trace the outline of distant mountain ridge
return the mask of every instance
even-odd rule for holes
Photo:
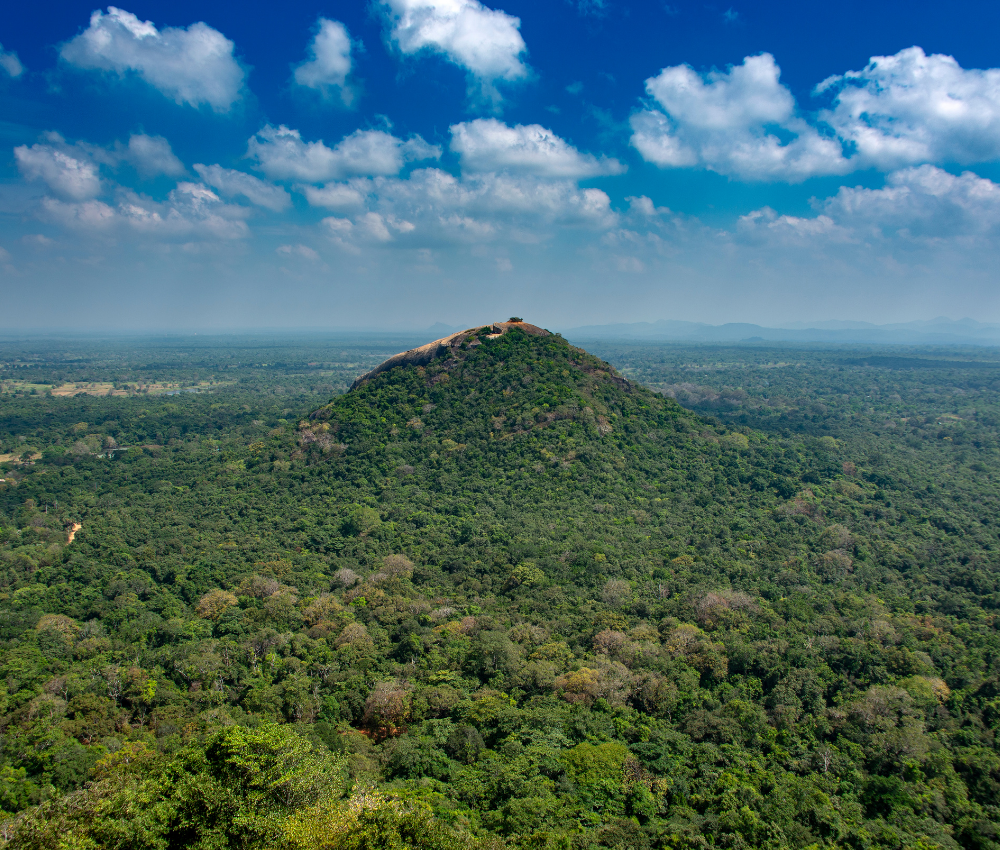
[[[791,342],[901,344],[945,344],[1000,345],[1000,325],[977,322],[968,318],[957,320],[940,317],[936,319],[878,325],[859,321],[831,320],[810,323],[798,322],[779,327],[769,327],[748,323],[728,323],[719,325],[675,320],[583,326],[561,330],[562,335],[571,340],[627,340],[701,342]]]

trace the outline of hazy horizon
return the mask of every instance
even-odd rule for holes
[[[338,334],[407,337],[420,337],[435,333],[446,334],[497,321],[506,320],[507,316],[499,313],[462,322],[437,321],[423,327],[419,323],[371,325],[295,325],[196,326],[78,327],[63,325],[13,327],[0,325],[0,337],[60,336],[69,338],[108,337],[160,337],[229,336],[334,335]],[[769,324],[757,322],[706,322],[672,318],[648,318],[617,322],[590,322],[577,325],[547,323],[521,310],[523,320],[559,332],[584,331],[591,329],[626,329],[632,327],[683,326],[707,328],[748,325],[768,330],[863,330],[879,331],[902,329],[918,330],[925,326],[935,329],[945,328],[958,332],[964,329],[972,333],[1000,332],[1000,323],[984,322],[967,317],[955,319],[946,316],[918,319],[907,322],[890,322],[878,323],[849,319],[826,319]]]

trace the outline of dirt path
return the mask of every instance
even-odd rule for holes
[[[73,523],[69,531],[67,545],[71,544],[73,542],[78,531],[82,529],[82,524],[78,523]]]

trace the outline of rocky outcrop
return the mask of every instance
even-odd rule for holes
[[[472,344],[479,345],[478,338],[483,330],[490,329],[487,338],[494,339],[513,329],[517,329],[531,336],[549,336],[550,332],[533,324],[514,320],[505,322],[497,322],[487,326],[479,326],[459,332],[410,350],[395,355],[361,376],[353,383],[351,389],[359,387],[376,376],[396,367],[413,365],[424,366],[440,356],[452,354],[460,350],[463,343],[473,337],[478,337]]]

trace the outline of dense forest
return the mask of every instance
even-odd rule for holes
[[[996,567],[1000,534],[1000,353],[978,348],[699,346],[595,343],[580,349],[557,335],[496,334],[483,327],[429,363],[391,369],[347,391],[357,376],[421,339],[327,337],[9,340],[0,345],[0,842],[19,848],[1000,848],[1000,577]]]

